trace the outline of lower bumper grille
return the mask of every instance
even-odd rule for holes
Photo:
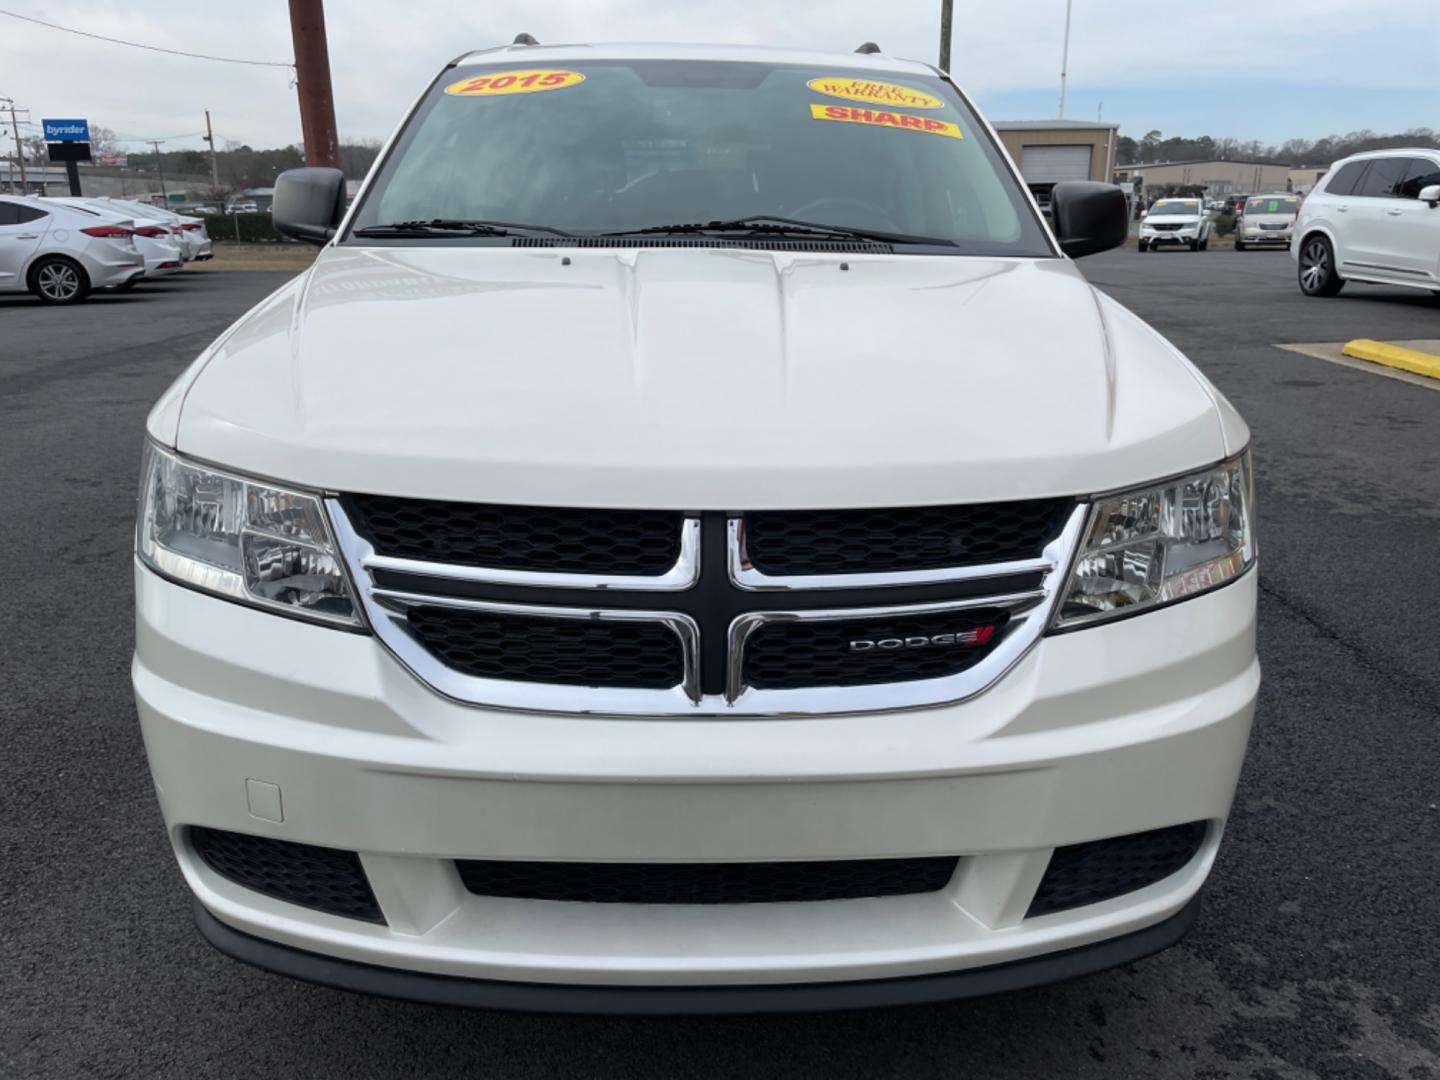
[[[189,829],[190,842],[204,863],[222,877],[273,898],[330,914],[382,924],[386,923],[356,853],[347,851],[201,827]]]
[[[679,685],[684,679],[684,655],[680,639],[663,624],[654,622],[607,622],[420,606],[409,611],[408,622],[412,635],[445,665],[466,675],[557,685],[663,689]]]
[[[672,864],[626,863],[570,863],[464,860],[456,863],[463,883],[471,894],[504,898],[596,903],[693,905],[804,902],[896,896],[940,891],[948,884],[958,864],[958,856],[901,859],[792,862]]]
[[[1109,839],[1055,848],[1045,875],[1027,913],[1028,917],[1063,911],[1117,897],[1160,881],[1184,868],[1198,852],[1206,834],[1206,823],[1198,822]]]

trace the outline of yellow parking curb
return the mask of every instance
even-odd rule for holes
[[[1426,376],[1440,380],[1440,355],[1428,353],[1367,339],[1357,339],[1347,343],[1342,350],[1345,355]]]

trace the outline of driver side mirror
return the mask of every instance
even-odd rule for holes
[[[1129,228],[1129,214],[1124,192],[1117,186],[1093,181],[1066,181],[1055,184],[1050,198],[1055,232],[1064,253],[1072,258],[1078,258],[1122,246],[1127,240]]]
[[[1427,186],[1421,190],[1418,196],[1420,200],[1429,204],[1432,209],[1440,205],[1440,184],[1433,184]]]
[[[272,206],[273,225],[281,235],[321,246],[333,237],[344,213],[345,178],[342,170],[326,167],[304,167],[284,171],[276,178]]]

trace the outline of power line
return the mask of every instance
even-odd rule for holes
[[[0,8],[0,14],[55,30],[106,42],[157,52],[212,61],[255,66],[264,66],[294,68],[293,62],[277,62],[242,59],[210,55],[133,42],[66,27]]]
[[[187,138],[203,137],[206,132],[187,133],[157,138],[147,137],[127,137],[115,135],[112,141],[119,142],[141,142],[146,143],[174,141]]]

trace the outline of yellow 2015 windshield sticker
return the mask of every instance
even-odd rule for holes
[[[857,78],[826,77],[809,80],[806,84],[809,89],[828,96],[875,105],[922,109],[944,108],[944,102],[930,94],[897,84]]]
[[[810,106],[812,118],[816,119],[894,128],[944,136],[960,139],[964,137],[957,124],[934,118],[852,106],[814,104]]]
[[[582,73],[566,70],[528,69],[502,72],[470,77],[451,84],[445,87],[445,94],[456,96],[491,96],[532,93],[566,88],[583,82],[586,78]]]

